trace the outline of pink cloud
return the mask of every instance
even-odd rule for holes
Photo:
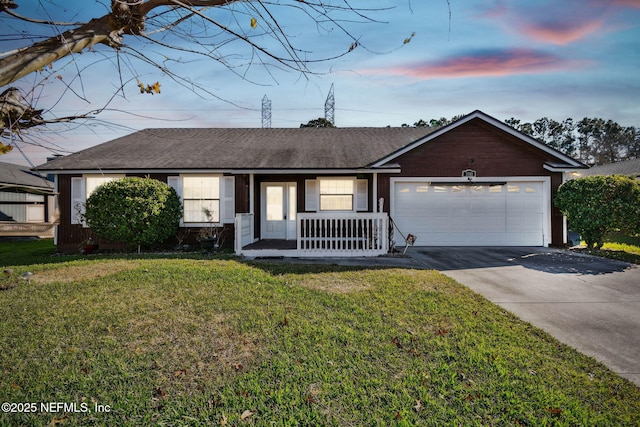
[[[597,32],[602,29],[604,22],[598,19],[595,19],[582,22],[533,22],[521,23],[519,30],[529,37],[537,40],[559,45],[566,45],[582,39],[589,35]]]
[[[388,74],[408,76],[424,79],[433,78],[493,77],[524,74],[535,74],[577,67],[578,63],[565,61],[553,55],[526,49],[511,49],[507,50],[496,50],[480,51],[444,59],[440,61],[420,63],[407,66],[368,72],[364,72],[371,74]]]
[[[584,39],[592,35],[607,31],[608,21],[612,13],[629,8],[640,8],[640,0],[563,0],[562,2],[546,0],[523,2],[506,2],[502,0],[495,0],[492,5],[482,10],[476,17],[484,22],[489,21],[494,25],[500,26],[512,33],[525,36],[531,40],[559,45],[567,45]]]
[[[640,9],[640,0],[606,0],[602,1],[598,2],[601,3],[606,6],[612,5],[621,7],[636,8]]]

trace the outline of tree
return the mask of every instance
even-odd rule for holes
[[[597,165],[615,162],[629,157],[630,148],[635,145],[636,135],[635,129],[631,127],[626,128],[611,120],[605,120],[597,118],[585,118],[578,122],[576,126],[578,133],[578,146],[580,154],[580,158],[586,163]]]
[[[160,242],[175,234],[182,216],[182,206],[179,197],[173,188],[166,184],[157,180],[149,178],[128,177],[106,183],[97,188],[88,199],[84,216],[88,225],[95,234],[111,241],[133,245],[137,245],[140,253],[140,246]]]
[[[310,120],[308,123],[304,124],[300,124],[300,128],[335,128],[335,125],[330,121],[325,118],[321,118]]]
[[[624,176],[590,176],[569,181],[563,184],[559,189],[554,201],[556,207],[566,215],[572,229],[580,233],[581,237],[585,240],[589,249],[598,248],[602,246],[606,234],[613,231],[621,231],[633,234],[640,233],[640,184],[634,179]]]
[[[52,105],[37,109],[33,103],[44,82],[58,82],[67,91],[83,99],[83,87],[95,83],[83,77],[92,64],[76,62],[77,54],[90,51],[97,62],[107,60],[114,64],[112,81],[115,85],[114,96],[124,96],[124,87],[130,83],[139,87],[142,93],[160,93],[160,82],[142,82],[138,66],[145,64],[154,67],[167,77],[200,95],[223,99],[204,84],[192,79],[178,67],[194,57],[214,61],[223,65],[229,71],[250,82],[249,70],[255,66],[265,69],[264,75],[272,76],[276,69],[291,70],[305,74],[313,72],[309,65],[339,58],[365,45],[362,36],[352,34],[346,24],[375,22],[371,15],[387,9],[367,5],[360,8],[353,7],[348,0],[318,1],[285,0],[274,2],[257,0],[113,0],[104,15],[78,22],[57,22],[28,17],[17,13],[18,3],[12,0],[0,0],[0,23],[4,34],[0,46],[11,49],[0,54],[0,88],[5,88],[3,95],[10,95],[12,102],[0,109],[3,141],[22,136],[24,130],[53,123],[67,122],[80,118],[93,117],[105,109],[113,98],[105,101],[104,107],[84,113],[66,117],[43,117],[43,111],[48,113]],[[278,17],[295,14],[294,20],[309,19],[318,31],[340,36],[334,52],[314,54],[311,50],[296,46]],[[68,8],[63,0],[38,3],[40,16],[49,14],[45,7],[55,7],[57,12]],[[30,80],[31,89],[8,86],[21,81],[37,72],[39,81]],[[59,71],[65,68],[73,69],[77,76],[66,82]],[[104,2],[87,2],[87,11],[100,10]],[[75,17],[85,10],[69,11],[69,15]],[[398,49],[407,42],[399,37]],[[15,45],[22,39],[25,45]]]
[[[547,145],[579,160],[586,164],[596,165],[616,162],[628,159],[637,158],[640,151],[640,135],[635,127],[624,127],[615,122],[598,118],[584,118],[577,123],[570,117],[561,122],[544,117],[532,123],[524,123],[514,118],[507,119],[505,123]]]
[[[417,127],[415,128],[424,127],[428,127],[436,129],[446,126],[464,117],[466,115],[462,114],[461,115],[457,115],[449,119],[442,117],[439,119],[430,119],[428,122],[423,119],[421,119],[416,122],[411,126],[405,123],[402,124],[401,127]]]

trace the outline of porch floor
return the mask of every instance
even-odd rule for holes
[[[293,250],[297,249],[297,240],[267,239],[261,240],[243,247],[243,250],[266,250],[270,249],[283,250]]]

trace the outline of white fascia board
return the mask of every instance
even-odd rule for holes
[[[565,166],[556,166],[548,165],[544,164],[543,168],[551,172],[571,172],[583,170],[588,169],[588,167],[584,166],[573,166],[569,165]]]
[[[291,175],[311,175],[315,174],[332,175],[382,173],[399,173],[401,172],[400,168],[388,169],[373,169],[367,168],[365,169],[258,169],[236,170],[231,171],[232,174],[244,174],[267,175],[278,175],[282,174]]]
[[[249,174],[260,175],[285,175],[334,174],[334,175],[347,174],[376,173],[400,173],[401,169],[398,167],[392,168],[373,169],[371,168],[359,169],[242,169],[238,170],[234,169],[227,169],[223,170],[217,169],[148,169],[140,170],[114,169],[105,170],[105,169],[51,170],[41,169],[41,171],[57,175],[96,174],[153,174],[157,173],[178,174],[204,174],[237,175]]]
[[[233,171],[227,169],[223,170],[217,169],[138,169],[134,170],[128,169],[81,169],[73,170],[69,169],[61,170],[56,170],[38,169],[41,171],[57,175],[76,175],[80,174],[84,175],[89,174],[93,175],[130,174],[153,174],[157,173],[178,174],[216,174],[220,175],[233,173]]]

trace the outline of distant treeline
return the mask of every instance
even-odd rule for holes
[[[584,118],[577,122],[570,118],[560,122],[545,117],[528,124],[512,117],[504,122],[509,126],[589,165],[598,165],[636,158],[640,157],[640,129],[633,127],[624,127],[613,121],[599,118]],[[420,120],[412,125],[415,127],[441,127],[465,117],[461,115],[449,119],[443,118],[426,121]],[[401,126],[410,126],[406,123]]]

